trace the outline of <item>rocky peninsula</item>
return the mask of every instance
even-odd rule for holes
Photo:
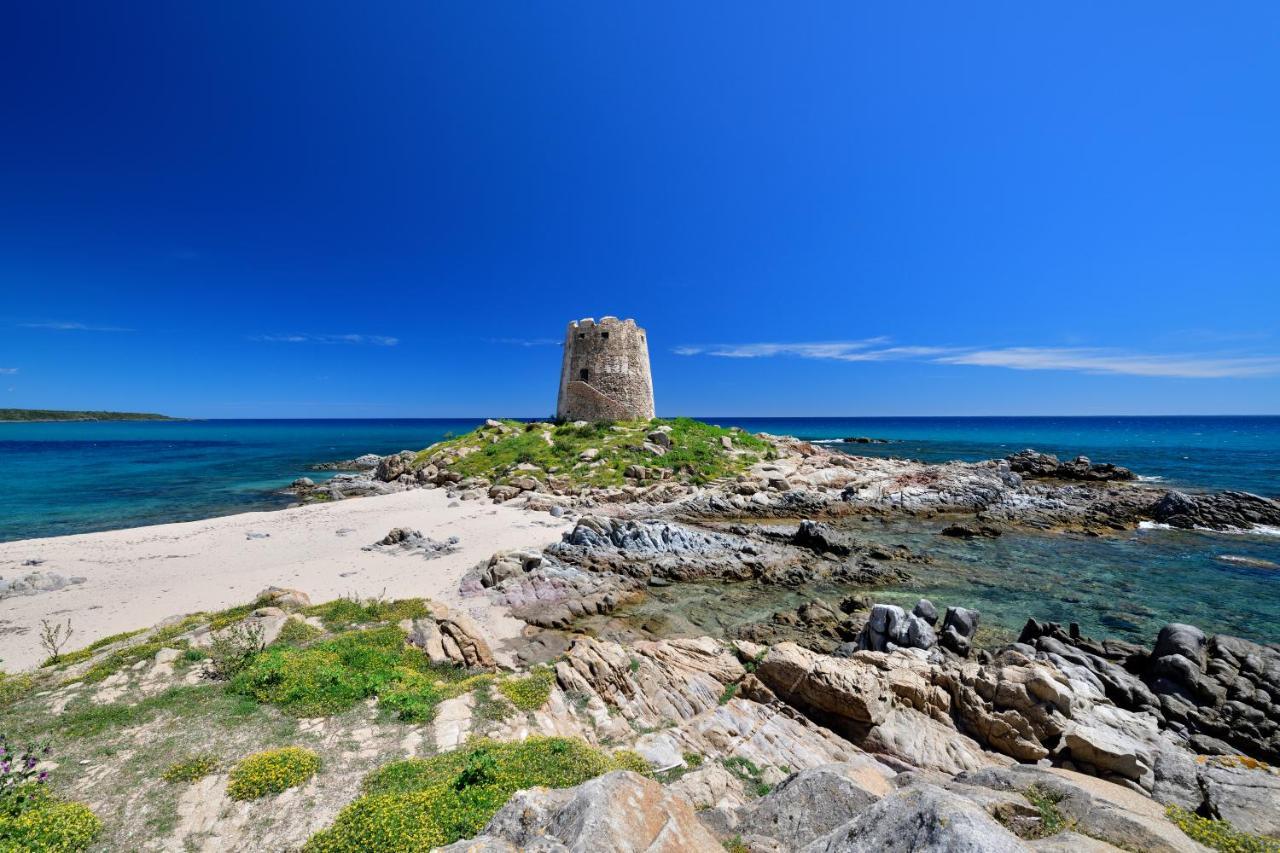
[[[990,462],[938,464],[856,456],[791,438],[751,434],[684,420],[600,424],[496,422],[422,450],[333,464],[334,477],[292,484],[311,532],[336,542],[335,558],[413,567],[394,596],[333,596],[283,572],[253,599],[220,611],[183,614],[131,635],[108,636],[0,682],[10,738],[55,741],[49,784],[62,807],[82,803],[97,823],[78,849],[555,851],[1156,850],[1280,850],[1280,647],[1170,622],[1144,642],[1087,636],[1078,626],[1028,619],[1016,637],[992,632],[969,600],[919,600],[906,607],[880,600],[880,591],[930,566],[931,554],[866,535],[867,524],[928,524],[944,541],[990,540],[1022,533],[1106,538],[1145,524],[1218,531],[1280,525],[1280,503],[1245,493],[1188,494],[1153,488],[1118,466],[1026,452]],[[371,534],[380,504],[422,495],[447,512],[499,513],[546,527],[523,544],[476,548],[469,532],[405,516]],[[726,597],[731,609],[772,594],[797,603],[702,634],[696,621],[636,616],[645,602],[695,589]],[[355,538],[318,529],[362,504],[371,514]]]

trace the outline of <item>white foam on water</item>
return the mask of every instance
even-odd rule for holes
[[[1142,482],[1160,482],[1166,479],[1162,476],[1154,475],[1138,475],[1137,479]]]
[[[1229,528],[1221,530],[1198,526],[1191,529],[1196,532],[1231,535],[1255,535],[1280,537],[1280,527],[1267,525],[1256,525],[1251,528]],[[1171,530],[1175,529],[1170,525],[1153,521],[1145,520],[1138,523],[1138,530]]]

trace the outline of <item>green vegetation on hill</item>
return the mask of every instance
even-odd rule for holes
[[[0,421],[137,421],[176,420],[163,414],[99,411],[76,411],[21,409],[0,409]]]
[[[739,429],[727,429],[685,418],[608,423],[570,424],[503,422],[498,426],[485,426],[465,435],[440,442],[420,452],[413,465],[433,464],[466,477],[479,477],[501,485],[521,476],[540,480],[557,479],[570,486],[619,486],[627,482],[627,471],[634,466],[665,473],[673,479],[699,484],[739,473],[772,452],[769,443]],[[647,439],[659,430],[667,437],[661,444]]]

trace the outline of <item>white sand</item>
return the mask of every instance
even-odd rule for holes
[[[41,620],[71,621],[75,632],[67,651],[114,633],[148,627],[168,616],[244,604],[269,584],[300,589],[318,603],[345,595],[429,598],[466,609],[485,626],[493,643],[515,639],[524,625],[481,597],[462,599],[457,592],[460,579],[470,567],[501,549],[545,546],[556,540],[568,523],[547,515],[483,501],[465,501],[451,509],[444,490],[416,490],[397,494],[211,519],[71,536],[0,543],[0,576],[15,578],[33,570],[21,564],[30,559],[44,560],[37,570],[85,577],[87,582],[60,590],[0,599],[0,666],[11,673],[38,663],[46,657],[38,641]],[[382,538],[392,527],[411,527],[436,540],[459,536],[458,551],[428,560],[420,554],[360,550]],[[267,538],[247,538],[249,532],[270,534]]]

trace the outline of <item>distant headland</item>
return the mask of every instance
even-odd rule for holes
[[[101,411],[79,411],[20,409],[0,409],[0,422],[47,422],[70,421],[156,421],[181,420],[163,414]]]

